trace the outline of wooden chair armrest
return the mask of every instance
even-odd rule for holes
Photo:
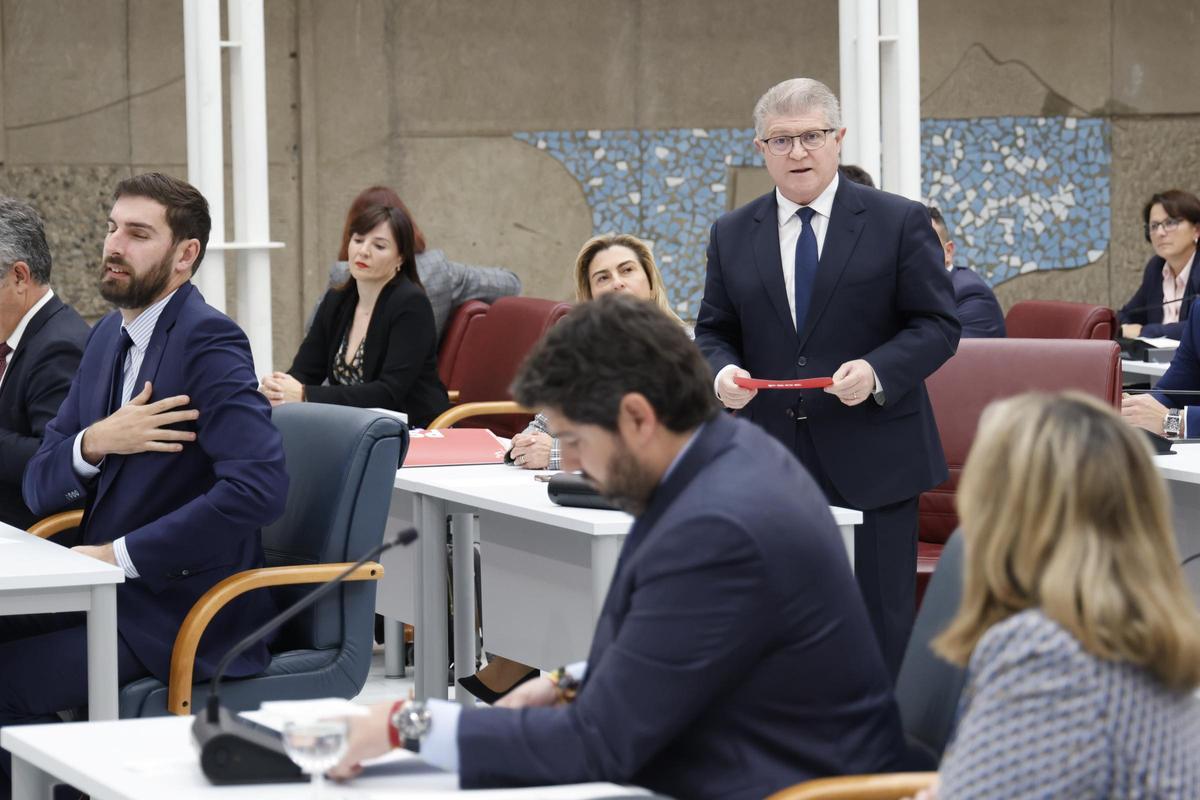
[[[937,776],[937,772],[914,772],[910,773],[876,774],[844,776],[811,780],[789,787],[769,796],[768,800],[897,800],[914,795],[921,790],[929,788]]]
[[[168,687],[168,712],[178,715],[190,715],[193,671],[196,651],[203,632],[214,616],[233,599],[249,591],[273,586],[323,583],[332,579],[350,567],[352,563],[330,563],[311,565],[294,565],[246,570],[230,576],[212,587],[194,604],[182,624],[173,646]],[[384,572],[383,566],[376,562],[366,562],[343,580],[348,581],[379,580]]]
[[[48,538],[61,532],[79,527],[82,523],[84,512],[80,510],[72,510],[58,513],[42,519],[35,523],[27,531],[40,538]]]
[[[451,404],[455,404],[459,402],[460,396],[460,390],[447,390],[448,399]]]
[[[476,416],[500,414],[534,414],[533,410],[520,405],[513,401],[487,401],[466,403],[451,408],[444,412],[428,425],[428,429],[433,430],[451,427],[464,419]]]

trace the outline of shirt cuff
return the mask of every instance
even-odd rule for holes
[[[552,441],[548,467],[549,470],[557,470],[561,469],[560,445],[559,440],[555,438]]]
[[[136,579],[141,576],[138,572],[129,555],[125,541],[125,537],[121,537],[113,541],[113,547],[114,555],[118,564],[124,571],[126,578],[131,579]]]
[[[885,396],[883,388],[879,378],[872,365],[871,366],[868,361],[868,366],[871,368],[874,382],[874,387],[872,391],[872,396],[878,405],[882,406],[885,402]]]
[[[577,681],[583,681],[586,675],[587,669],[587,661],[579,661],[566,665],[563,669],[570,677]]]
[[[728,364],[719,371],[718,372],[714,380],[714,393],[719,400],[721,399],[719,391],[719,387],[722,377],[728,373],[741,368],[735,364]]]
[[[426,701],[426,707],[430,714],[430,726],[427,735],[422,739],[420,749],[420,758],[428,764],[451,773],[457,773],[459,769],[459,750],[457,740],[457,732],[459,720],[463,708],[460,704],[436,699]]]
[[[99,474],[100,468],[98,465],[94,466],[90,464],[83,458],[82,451],[82,440],[84,433],[82,430],[75,438],[73,446],[73,467],[76,474],[81,478],[87,480],[93,478]]]

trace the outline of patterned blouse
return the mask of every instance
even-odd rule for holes
[[[349,327],[346,332],[334,361],[332,369],[333,383],[344,386],[356,386],[364,383],[363,358],[363,351],[366,336],[361,339],[351,362],[347,365],[346,356],[348,345]]]
[[[968,684],[960,704],[960,719],[952,743],[941,764],[939,800],[1006,798],[1108,798],[1169,800],[1200,797],[1200,701],[1193,694],[1167,691],[1151,674],[1131,664],[1102,660],[1085,651],[1074,637],[1035,608],[1015,615],[987,630],[970,658]]]

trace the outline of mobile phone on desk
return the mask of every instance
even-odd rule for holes
[[[536,481],[546,483],[550,482],[550,481],[556,473],[548,472],[543,473],[535,473],[532,478]]]

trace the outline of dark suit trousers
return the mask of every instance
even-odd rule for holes
[[[88,706],[86,616],[82,613],[0,616],[0,726],[60,722],[56,712]],[[150,674],[118,635],[118,683],[123,685]],[[6,751],[0,751],[0,798],[11,798],[11,755]]]
[[[863,523],[856,528],[854,573],[891,679],[896,680],[915,617],[916,563],[918,531],[918,498],[914,497],[897,503],[863,511]],[[854,508],[836,489],[822,468],[806,421],[797,421],[797,455],[824,493],[831,505]]]

